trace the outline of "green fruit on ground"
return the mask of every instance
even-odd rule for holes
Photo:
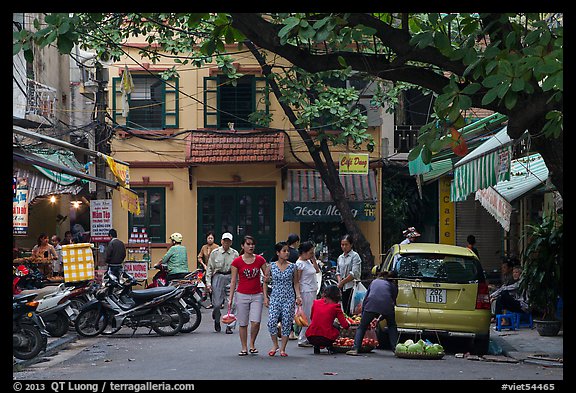
[[[408,349],[408,353],[409,352],[423,353],[424,351],[423,347],[421,345],[417,344],[411,344],[413,345],[409,345],[407,349]]]
[[[412,345],[414,344],[413,340],[409,339],[403,344],[407,346]]]
[[[408,352],[407,351],[407,347],[403,344],[399,344],[401,343],[397,344],[395,348],[395,352],[402,353]]]

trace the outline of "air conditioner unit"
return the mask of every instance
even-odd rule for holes
[[[358,107],[360,109],[361,113],[367,116],[367,125],[370,127],[374,127],[381,126],[383,122],[384,111],[382,107],[370,104],[370,98],[361,98],[358,102],[354,107]]]

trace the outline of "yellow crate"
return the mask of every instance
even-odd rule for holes
[[[62,245],[62,256],[64,268],[64,282],[70,282],[81,281],[94,279],[94,260],[90,243],[77,243],[79,244]]]

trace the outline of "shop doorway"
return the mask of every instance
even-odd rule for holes
[[[212,229],[216,235],[216,242],[220,245],[222,232],[231,232],[234,238],[232,247],[240,252],[240,242],[245,235],[252,235],[257,242],[256,253],[264,252],[264,256],[267,261],[272,257],[275,243],[275,187],[241,187],[237,188],[217,187],[199,187],[198,192],[198,217],[197,254],[205,241],[205,234]]]
[[[301,230],[301,241],[312,240],[316,245],[321,244],[328,247],[328,259],[335,262],[337,261],[338,257],[342,252],[340,245],[340,240],[347,232],[345,225],[340,222],[302,222],[300,226]]]

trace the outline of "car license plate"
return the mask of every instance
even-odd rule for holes
[[[426,302],[429,303],[446,303],[446,290],[444,289],[439,289],[433,288],[435,289],[426,289]]]

